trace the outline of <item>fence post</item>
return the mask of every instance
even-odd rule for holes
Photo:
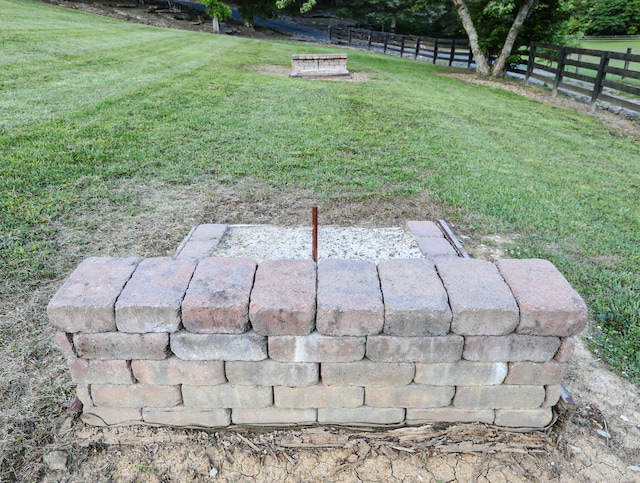
[[[405,44],[405,36],[403,35],[401,35],[401,46],[400,57],[402,58],[404,54]]]
[[[529,79],[533,71],[535,61],[536,43],[532,41],[530,48],[529,55],[527,63],[527,68],[525,80],[525,85],[528,85],[529,81]]]
[[[558,61],[556,76],[554,82],[552,92],[552,97],[557,97],[557,90],[559,85],[562,80],[563,71],[566,57],[566,46],[561,46]]]
[[[626,58],[625,61],[624,65],[624,69],[627,70],[629,69],[630,62],[628,58]],[[627,48],[627,55],[631,55],[632,53],[632,48]],[[626,76],[622,75],[620,80],[624,80]]]
[[[420,38],[418,35],[416,42],[415,53],[414,60],[417,60],[419,54],[420,44]]]
[[[606,76],[606,69],[608,65],[609,60],[607,51],[603,51],[601,55],[600,63],[597,75],[595,82],[591,100],[591,111],[595,113],[597,99],[602,91],[603,85],[604,80]]]
[[[438,40],[436,37],[434,44],[433,63],[434,64],[436,64],[437,57],[438,55]]]
[[[581,62],[583,57],[582,54],[579,54],[578,57],[578,62]],[[574,73],[579,74],[580,72],[580,67],[578,66],[576,66],[576,72]]]
[[[386,54],[387,46],[388,36],[387,32],[384,32],[384,44],[383,53]]]
[[[372,38],[372,31],[370,28],[368,35],[368,44],[367,49],[370,50],[371,50]]]
[[[449,64],[448,64],[451,68],[455,55],[455,39],[452,39],[452,41],[450,53]]]
[[[351,46],[352,36],[352,29],[350,26],[348,29],[348,45]]]

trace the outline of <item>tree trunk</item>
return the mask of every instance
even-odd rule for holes
[[[520,30],[526,19],[531,11],[537,0],[526,0],[521,6],[508,34],[504,44],[500,55],[492,67],[491,72],[492,77],[500,77],[504,76],[507,66],[506,62],[513,48],[515,41]]]
[[[395,33],[396,27],[396,13],[393,13],[391,17],[390,30],[391,33]]]
[[[213,33],[216,34],[220,34],[221,31],[220,28],[219,20],[217,15],[213,15],[212,21],[213,27]]]
[[[473,53],[476,66],[476,73],[482,77],[487,77],[491,74],[489,61],[485,53],[479,48],[478,35],[466,3],[464,0],[452,0],[460,18],[464,28],[467,33],[469,40],[471,49]]]

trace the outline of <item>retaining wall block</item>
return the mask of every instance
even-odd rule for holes
[[[546,426],[552,421],[553,415],[551,408],[542,408],[538,409],[497,409],[494,424],[498,426],[521,428],[542,428]]]
[[[144,360],[135,360],[131,361],[131,367],[135,378],[138,382],[143,384],[164,385],[176,385],[180,384],[210,386],[226,383],[226,380],[223,361],[203,361],[183,360],[173,355],[168,358],[160,361]]]
[[[76,356],[75,348],[73,346],[73,333],[66,333],[61,331],[57,331],[55,335],[55,339],[58,343],[64,355],[68,357]]]
[[[131,278],[126,284],[115,305],[116,317],[116,324],[119,331],[135,333],[164,332],[174,332],[178,330],[181,322],[180,309],[187,287],[195,269],[195,261],[190,259],[174,259],[166,257],[145,259],[138,265]]]
[[[230,384],[225,384],[216,386],[192,386],[182,385],[182,393],[185,407],[204,408],[261,408],[273,405],[273,392],[272,387],[266,386],[234,386]]]
[[[271,359],[283,362],[354,362],[363,359],[365,354],[365,337],[351,337],[347,336],[337,337],[326,336],[314,332],[306,336],[268,336],[268,352]]]
[[[421,252],[429,259],[436,259],[452,257],[459,257],[456,251],[449,241],[444,238],[430,237],[417,237],[416,241]]]
[[[406,386],[384,387],[369,387],[365,388],[365,406],[374,407],[392,408],[396,407],[409,408],[419,408],[442,407],[450,405],[456,389],[452,386],[428,386],[417,384],[410,384]]]
[[[436,267],[447,291],[453,315],[451,326],[453,332],[464,335],[503,335],[510,334],[519,324],[519,314],[518,307],[509,287],[505,282],[494,264],[480,259],[448,258],[443,258],[436,261]]]
[[[106,360],[110,359],[121,360],[143,359],[160,360],[166,358],[169,344],[169,337],[168,333],[133,334],[117,332],[107,332],[105,333],[82,333],[74,334],[73,343],[77,353],[80,357],[88,359],[101,359]]]
[[[491,409],[463,409],[450,406],[445,408],[432,408],[418,409],[408,408],[406,411],[406,420],[409,425],[417,425],[436,422],[467,423],[478,422],[489,424],[493,424],[495,417],[495,410]]]
[[[575,346],[576,344],[575,339],[572,335],[571,337],[562,337],[560,346],[554,358],[558,362],[568,362],[572,358],[575,351]]]
[[[545,400],[542,406],[544,408],[549,408],[555,406],[558,402],[561,396],[562,392],[561,386],[559,383],[554,385],[549,385],[545,386],[546,394]]]
[[[225,363],[225,369],[227,378],[230,383],[236,385],[250,385],[282,386],[293,387],[310,386],[316,384],[319,379],[319,368],[317,363],[285,363],[266,359],[262,361],[255,362],[239,361],[229,361]]]
[[[482,362],[459,361],[451,363],[438,363],[432,364],[416,363],[416,369],[415,382],[421,384],[439,386],[487,386],[501,384],[503,383],[508,372],[508,363],[498,362],[489,363]]]
[[[127,425],[138,424],[143,421],[142,420],[141,408],[122,408],[100,407],[92,407],[84,409],[81,419],[87,424],[95,426]]]
[[[284,425],[282,426],[295,425],[313,424],[317,422],[317,409],[296,409],[273,407],[267,407],[265,408],[248,409],[238,408],[232,409],[231,417],[234,424],[245,425],[254,425],[258,426],[262,425],[275,426]]]
[[[157,425],[163,425],[179,427],[201,427],[205,428],[226,427],[231,423],[230,409],[198,409],[179,406],[170,408],[143,408],[142,413],[142,419],[147,423]]]
[[[184,330],[171,334],[170,344],[172,352],[182,360],[206,360],[229,361],[239,360],[252,361],[259,361],[267,358],[267,339],[253,332],[248,332],[244,334],[193,334]]]
[[[546,260],[535,259],[525,260],[497,260],[496,265],[514,294],[520,309],[520,323],[515,331],[522,334],[545,336],[569,336],[579,333],[586,327],[587,319],[587,308],[585,303],[553,264]]]
[[[68,366],[70,371],[73,382],[83,384],[131,384],[135,382],[132,375],[128,362],[124,360],[93,360],[81,359],[74,356],[67,359]]]
[[[545,337],[512,334],[505,336],[477,336],[465,337],[463,356],[464,359],[472,361],[499,362],[516,362],[520,361],[545,362],[552,359],[555,355],[560,345],[560,339],[556,337]]]
[[[444,336],[449,332],[451,323],[452,315],[448,302],[447,294],[437,273],[433,262],[419,259],[413,260],[392,259],[382,261],[377,265],[384,302],[384,333],[389,335],[414,337],[419,336]]]
[[[249,315],[249,300],[257,265],[254,260],[246,258],[205,258],[197,266],[182,303],[182,323],[187,331],[197,333],[242,334],[250,330]]]
[[[342,409],[318,408],[318,422],[328,424],[363,424],[386,425],[395,425],[403,422],[405,418],[405,410],[401,408],[374,408],[363,406],[358,408]]]
[[[265,260],[259,264],[256,274],[249,309],[249,316],[254,331],[261,335],[308,335],[314,330],[316,311],[316,266],[314,262],[309,260]]]
[[[463,387],[458,385],[453,401],[453,406],[465,409],[533,409],[541,407],[545,399],[546,393],[545,388],[540,386],[497,385],[497,386]]]
[[[416,237],[434,237],[445,238],[441,230],[436,223],[429,221],[416,221],[412,220],[406,222],[406,228]]]
[[[276,407],[287,408],[354,408],[362,406],[364,402],[364,388],[351,386],[347,387],[334,387],[321,384],[307,387],[274,387],[274,403]]]
[[[180,386],[159,386],[142,384],[120,385],[93,384],[91,387],[91,396],[95,406],[115,408],[135,408],[150,407],[152,408],[176,406],[182,403]]]
[[[559,384],[562,379],[566,367],[566,363],[559,363],[555,361],[543,362],[545,363],[523,362],[514,362],[509,364],[509,372],[504,382],[506,385],[550,385]]]
[[[428,363],[439,362],[454,362],[461,359],[464,343],[464,338],[458,335],[452,334],[447,336],[435,337],[399,337],[384,335],[367,337],[366,350],[366,356],[371,360],[377,362],[424,362]]]
[[[379,334],[383,330],[384,320],[384,309],[377,270],[373,263],[362,260],[321,260],[318,265],[317,314],[316,322],[318,332],[324,335],[333,336],[359,336]]]
[[[334,386],[351,386],[374,387],[397,386],[405,386],[412,382],[415,374],[415,364],[411,363],[387,363],[375,362],[365,359],[361,361],[350,363],[321,363],[321,380],[325,385]]]
[[[63,332],[72,333],[80,332],[93,333],[116,331],[115,304],[118,297],[140,261],[138,258],[125,258],[95,257],[84,260],[74,271],[59,289],[47,306],[47,314],[52,325]]]

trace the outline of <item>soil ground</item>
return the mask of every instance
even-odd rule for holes
[[[0,443],[0,481],[86,482],[161,482],[328,481],[411,482],[432,481],[507,482],[540,481],[565,482],[640,481],[640,389],[615,375],[586,349],[587,337],[579,338],[575,355],[568,368],[564,383],[578,405],[559,405],[557,422],[545,432],[516,433],[480,425],[430,426],[374,432],[361,429],[329,428],[302,428],[293,430],[209,431],[142,427],[96,428],[84,425],[68,408],[73,398],[66,363],[53,338],[54,332],[46,320],[46,305],[63,280],[58,279],[27,286],[8,286],[0,310],[0,338],[3,350],[0,384],[1,420],[4,426]],[[320,206],[320,224],[373,227],[403,226],[406,220],[435,220],[453,214],[431,203],[428,196],[369,202],[322,202],[312,192],[296,191],[281,192],[250,180],[233,186],[201,184],[196,190],[164,185],[140,186],[124,183],[115,188],[138,199],[138,209],[124,213],[109,205],[70,226],[58,226],[59,255],[54,261],[58,273],[67,273],[83,258],[90,255],[141,256],[171,255],[190,227],[202,223],[264,223],[287,226],[309,225],[309,206]],[[477,235],[462,221],[450,226],[471,255],[492,260],[503,256],[502,246],[517,240],[517,234]],[[640,139],[638,123],[601,111],[595,115],[611,127],[612,135]],[[497,81],[494,85],[538,98],[542,102],[560,102],[560,107],[585,111],[584,105],[570,99],[552,100],[543,90]],[[57,450],[68,456],[65,470],[55,470],[45,463],[45,455]],[[463,75],[464,80],[479,82],[473,76]]]

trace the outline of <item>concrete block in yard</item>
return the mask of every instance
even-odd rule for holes
[[[237,408],[232,409],[231,417],[234,424],[280,426],[313,424],[317,422],[317,409],[296,409],[272,407],[249,409]]]
[[[364,406],[358,408],[342,409],[318,408],[318,422],[325,424],[334,424],[393,425],[403,423],[405,416],[405,410],[402,408],[372,408]]]
[[[362,359],[365,354],[365,337],[351,337],[347,336],[339,337],[324,336],[315,331],[305,336],[268,336],[268,352],[271,359],[283,362],[354,362]]]
[[[68,358],[68,366],[70,370],[72,380],[76,383],[83,384],[133,384],[134,380],[127,360],[94,360],[84,359],[73,357]]]
[[[62,331],[69,333],[83,332],[88,333],[116,331],[115,304],[122,290],[134,271],[140,260],[136,258],[124,258],[96,257],[84,260],[69,277],[59,289],[47,306],[47,314],[52,325]]]
[[[142,384],[122,385],[109,385],[93,384],[91,387],[91,396],[95,406],[116,408],[133,407],[150,407],[154,408],[161,407],[170,407],[179,405],[182,401],[180,386],[159,386]]]
[[[463,409],[450,406],[445,408],[428,408],[422,409],[408,408],[406,412],[406,422],[410,425],[416,425],[437,422],[466,423],[479,422],[489,424],[493,423],[495,416],[495,410],[491,409]]]
[[[131,334],[116,332],[108,332],[97,334],[74,334],[73,342],[78,356],[88,359],[109,359],[122,360],[143,359],[160,360],[166,358],[169,344],[169,335],[165,333]]]
[[[555,361],[549,361],[544,363],[524,362],[514,362],[509,364],[509,372],[504,382],[509,385],[553,385],[561,382],[566,367],[566,363],[559,363]]]
[[[525,260],[514,260],[507,259],[497,261],[496,265],[513,293],[520,308],[520,323],[515,332],[523,334],[545,336],[569,336],[579,333],[586,327],[587,319],[587,305],[552,263],[546,260],[535,259]]]
[[[249,300],[257,265],[254,260],[246,258],[206,258],[199,263],[193,275],[182,304],[182,323],[187,331],[197,333],[239,334],[249,331]]]
[[[310,260],[264,260],[259,264],[256,274],[249,307],[249,317],[254,330],[257,334],[266,335],[308,335],[314,330],[316,297],[316,264]]]
[[[487,261],[476,259],[454,258],[436,260],[436,267],[447,291],[453,315],[451,326],[452,332],[464,335],[505,335],[511,333],[518,326],[519,318],[518,307],[509,287],[504,281],[495,265]]]
[[[497,409],[494,424],[498,426],[517,428],[525,428],[540,429],[546,427],[552,421],[553,415],[551,408],[542,408],[538,409],[518,410]]]
[[[218,238],[213,240],[190,240],[185,244],[177,255],[176,259],[201,260],[211,256],[213,251],[217,248],[219,242]]]
[[[407,229],[416,237],[438,237],[443,238],[444,235],[436,223],[429,221],[407,221],[406,224]]]
[[[561,396],[562,392],[561,386],[559,383],[554,385],[549,385],[545,386],[546,394],[545,400],[542,406],[543,408],[547,408],[555,406],[558,402]]]
[[[230,384],[224,384],[216,386],[182,386],[182,393],[185,407],[208,408],[261,408],[273,405],[273,394],[272,387],[262,386],[234,386]]]
[[[144,260],[140,263],[122,292],[115,305],[116,315],[116,324],[119,331],[135,333],[164,332],[176,332],[181,324],[181,304],[197,263],[189,259],[174,259],[166,257],[158,257]]]
[[[87,424],[101,427],[113,425],[123,425],[138,424],[142,422],[141,408],[122,408],[100,407],[92,407],[90,408],[85,408],[81,417],[82,421]]]
[[[364,388],[360,387],[334,387],[321,384],[307,387],[274,387],[274,403],[276,407],[287,408],[355,408],[363,405],[364,397]]]
[[[222,239],[227,230],[228,226],[225,224],[200,224],[194,231],[189,239],[191,241],[197,241],[218,240]]]
[[[397,386],[405,386],[412,382],[415,372],[415,365],[412,363],[387,363],[375,362],[365,359],[361,361],[349,363],[325,363],[321,364],[321,379],[324,384],[330,386],[351,386],[374,387]]]
[[[63,353],[67,356],[76,356],[75,350],[73,346],[73,333],[67,333],[60,331],[56,331],[55,338],[59,345]]]
[[[224,361],[202,361],[184,360],[172,355],[166,359],[158,361],[146,360],[135,360],[131,361],[131,367],[134,376],[137,381],[142,384],[165,385],[179,385],[177,384],[212,386],[225,383]]]
[[[316,322],[318,333],[329,336],[356,336],[375,335],[382,331],[384,323],[384,309],[377,270],[373,263],[362,260],[321,260],[318,265],[317,317]]]
[[[520,386],[501,385],[497,386],[475,387],[466,387],[458,386],[453,401],[453,406],[458,408],[469,409],[532,409],[541,407],[546,395],[545,388],[541,386]]]
[[[545,337],[512,334],[498,337],[489,336],[465,337],[465,342],[463,354],[463,359],[474,361],[499,362],[518,361],[544,362],[552,359],[560,346],[560,339],[556,337]]]
[[[231,421],[229,409],[196,409],[180,406],[171,408],[142,408],[142,418],[146,423],[167,426],[195,428],[203,427],[204,428],[225,427],[229,425]]]
[[[431,260],[420,259],[393,259],[382,261],[377,265],[384,302],[384,333],[389,335],[414,337],[419,336],[444,336],[449,332],[451,323],[452,315],[448,302],[447,294]]]
[[[436,363],[432,364],[416,363],[416,369],[415,382],[419,384],[442,386],[485,386],[502,384],[508,372],[508,367],[507,363],[499,362],[473,362],[460,360],[461,361],[450,363]]]
[[[171,334],[170,344],[172,352],[182,360],[207,360],[230,361],[236,360],[259,361],[267,358],[267,338],[251,332],[243,334],[193,334],[184,330]]]
[[[416,384],[410,384],[406,386],[397,387],[369,387],[365,388],[365,405],[371,407],[384,407],[419,408],[442,407],[450,405],[455,392],[455,387],[451,386],[428,386]]]
[[[572,357],[574,353],[576,344],[575,339],[572,335],[571,337],[562,337],[560,346],[557,352],[553,358],[558,362],[568,362]]]
[[[464,343],[464,338],[458,335],[451,334],[446,336],[436,337],[399,337],[384,335],[367,337],[366,355],[370,360],[378,362],[453,362],[461,359]]]
[[[416,241],[422,253],[429,259],[438,259],[444,257],[446,258],[451,257],[458,257],[458,254],[454,248],[448,240],[444,238],[428,237],[417,237]]]
[[[255,362],[243,361],[229,361],[225,363],[225,370],[229,383],[236,385],[262,386],[282,386],[293,387],[310,386],[316,384],[319,379],[319,368],[317,363],[284,363],[271,360],[264,360]]]

